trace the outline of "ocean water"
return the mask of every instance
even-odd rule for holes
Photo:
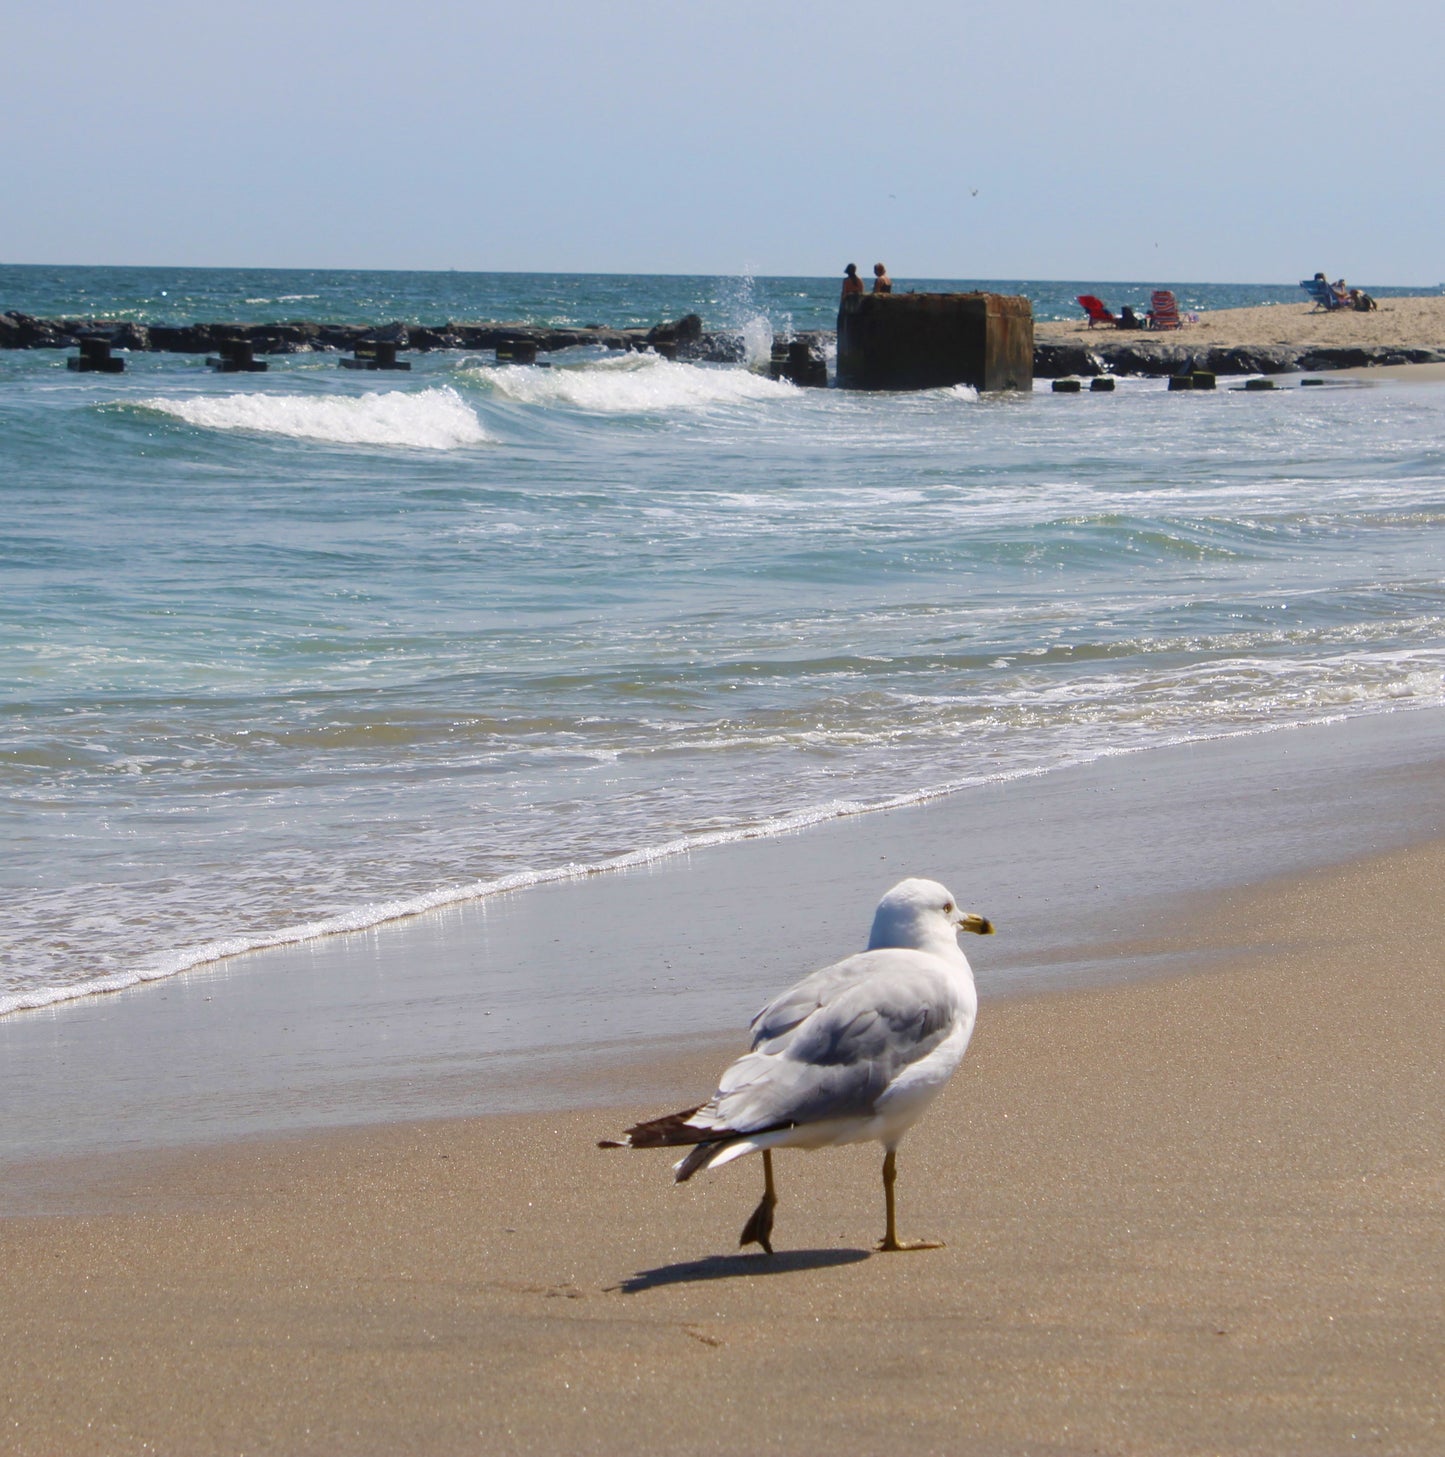
[[[266,374],[215,376],[187,356],[137,355],[122,376],[70,374],[59,351],[0,351],[0,1012],[31,1008],[175,973],[220,955],[361,926],[495,890],[911,801],[1150,745],[1445,703],[1445,388],[1387,383],[1172,396],[1161,381],[1123,381],[1114,395],[978,397],[966,389],[882,396],[792,388],[747,371],[577,350],[538,368],[499,367],[488,353],[414,356],[411,374],[352,374],[332,354],[277,357]],[[645,325],[693,310],[765,347],[772,331],[831,325],[836,280],[0,268],[0,309],[143,319],[511,320]],[[1187,308],[1226,307],[1298,296],[1293,286],[1175,286]],[[992,284],[1033,297],[1039,317],[1068,313],[1083,283]],[[1105,289],[1111,304],[1148,299],[1143,282]]]

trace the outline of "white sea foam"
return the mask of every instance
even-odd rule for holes
[[[444,450],[483,443],[489,438],[473,410],[449,386],[415,391],[369,392],[360,396],[267,393],[213,394],[151,398],[137,403],[198,427],[217,430],[242,431],[339,444],[378,445]]]
[[[180,948],[150,958],[131,969],[69,985],[41,987],[0,996],[0,1017],[120,990],[182,974],[223,959],[368,929],[450,906],[525,889],[654,864],[706,848],[780,836],[831,821],[921,805],[981,786],[1034,778],[1062,769],[1173,745],[1261,735],[1313,724],[1336,723],[1348,716],[1399,709],[1399,703],[1377,702],[1316,706],[1324,711],[1267,722],[1221,726],[1213,730],[1168,728],[1138,741],[1100,745],[1091,729],[1087,741],[1065,737],[1055,744],[1052,758],[962,775],[924,787],[866,800],[838,798],[726,828],[699,831],[590,862],[573,862],[546,869],[521,871],[390,900],[369,902],[343,913],[250,936],[240,935]],[[1440,677],[1427,675],[1418,707],[1440,706]]]
[[[631,354],[584,365],[547,368],[508,366],[474,368],[468,372],[500,396],[529,405],[562,405],[605,414],[639,414],[660,413],[796,397],[798,390],[790,383],[771,380],[744,369],[709,367],[669,361],[657,355]]]
[[[449,906],[528,888],[652,864],[709,847],[773,837],[832,820],[924,803],[973,784],[1033,776],[1041,770],[1033,767],[961,779],[929,789],[892,796],[878,802],[840,799],[726,829],[698,832],[589,863],[571,863],[544,870],[515,872],[463,885],[446,887],[404,898],[361,905],[345,913],[252,936],[236,936],[173,950],[128,970],[69,985],[44,987],[0,996],[0,1016],[122,990],[187,972],[226,958],[367,929]],[[1115,751],[1105,750],[1085,757],[1104,757]]]

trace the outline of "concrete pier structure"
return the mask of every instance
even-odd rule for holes
[[[398,344],[388,341],[358,342],[353,352],[353,358],[338,361],[342,368],[358,370],[407,371],[411,370],[411,362],[397,359]]]
[[[1027,298],[980,293],[954,294],[887,294],[866,294],[844,297],[838,315],[837,382],[841,388],[892,390],[930,389],[966,383],[982,391],[1033,388],[1033,323],[1031,306]]]
[[[268,368],[268,363],[254,360],[254,347],[251,341],[243,336],[219,340],[216,345],[219,354],[207,357],[206,364],[220,373],[243,372],[265,372]]]
[[[79,355],[67,359],[67,368],[73,371],[119,373],[125,370],[125,360],[112,356],[110,340],[99,337],[83,337],[78,340]]]

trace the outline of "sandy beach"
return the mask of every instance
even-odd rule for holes
[[[596,1150],[624,1121],[696,1099],[740,1043],[735,1032],[654,1039],[563,1086],[558,1107],[524,1114],[405,1121],[12,1164],[4,1195],[2,1449],[15,1453],[695,1452],[1244,1453],[1438,1452],[1445,1423],[1441,1271],[1445,1269],[1442,911],[1439,761],[1396,762],[1374,779],[1339,760],[1322,777],[1344,785],[1325,809],[1351,859],[1274,879],[1257,870],[1167,898],[1167,911],[1080,928],[1097,959],[1176,973],[1071,991],[988,997],[996,938],[968,947],[987,997],[970,1058],[900,1155],[902,1233],[944,1238],[943,1251],[873,1255],[883,1216],[876,1148],[781,1156],[776,1257],[735,1253],[737,1233],[758,1192],[755,1161],[673,1187],[664,1156]],[[1257,771],[1276,775],[1269,816],[1297,839],[1311,795],[1280,769],[1292,751],[1329,767],[1323,730],[1314,739],[1267,735],[1209,779],[1168,776],[1190,798],[1230,781],[1266,799]],[[878,822],[849,850],[805,834],[775,847],[799,876],[830,888],[865,870],[855,845],[891,848]],[[740,887],[686,865],[666,890],[675,918],[654,933],[685,943],[688,903],[714,890],[738,919]],[[1218,799],[1214,837],[1226,841],[1243,812]],[[759,921],[799,920],[798,908],[754,899]],[[1133,805],[1116,801],[1125,840],[1142,836]],[[957,796],[934,819],[967,836]],[[591,883],[636,914],[633,889]],[[780,957],[801,971],[810,933]],[[101,1001],[143,1009],[147,988]],[[1392,715],[1429,734],[1439,715]],[[1386,807],[1398,801],[1422,806],[1415,822]],[[1006,923],[1016,909],[978,902]],[[919,815],[896,821],[916,840]]]
[[[1163,339],[1226,347],[1316,346],[1323,347],[1373,346],[1430,349],[1445,346],[1445,296],[1394,297],[1380,300],[1375,312],[1321,311],[1302,297],[1299,303],[1206,312],[1179,330],[1157,335],[1147,331],[1123,331],[1104,325],[1089,328],[1086,318],[1062,322],[1046,321],[1035,324],[1035,337],[1041,340],[1092,340],[1099,344],[1125,339],[1149,341]]]

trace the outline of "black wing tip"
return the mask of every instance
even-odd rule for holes
[[[641,1122],[627,1129],[621,1141],[605,1140],[599,1142],[599,1147],[618,1147],[647,1148],[686,1145],[700,1143],[717,1137],[716,1130],[698,1128],[687,1122],[706,1105],[698,1105],[689,1109]]]

